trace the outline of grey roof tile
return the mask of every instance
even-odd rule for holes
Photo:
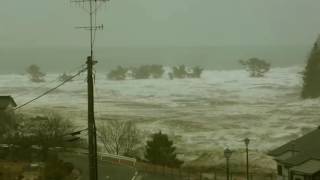
[[[269,152],[268,154],[275,157],[279,156],[287,152],[294,152],[295,155],[287,159],[283,160],[280,161],[282,162],[291,165],[297,165],[311,159],[320,159],[320,143],[318,143],[318,142],[320,138],[320,128],[317,128],[317,129],[295,140],[285,144]]]

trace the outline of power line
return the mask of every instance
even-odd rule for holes
[[[34,98],[15,108],[14,110],[16,110],[20,109],[25,106],[35,101],[52,92],[65,84],[81,74],[82,73],[87,70],[87,68],[83,68],[83,69],[79,71],[79,72],[65,80],[61,83],[55,87],[50,89],[49,90]]]
[[[35,89],[40,90],[44,88],[50,88],[48,87],[54,84],[52,83],[62,82],[59,80],[59,76],[58,78],[56,78],[44,83],[45,84],[40,85],[36,87],[34,87]],[[78,69],[83,69],[85,66],[85,64],[81,64],[83,65],[77,66],[77,67],[67,71],[68,74],[71,74],[76,71],[77,72],[80,70]],[[28,95],[35,92],[33,91],[35,90],[29,91],[23,93],[19,93],[13,97],[17,98]]]
[[[62,135],[65,136],[72,135],[70,136],[80,135],[82,132],[87,131],[88,131],[88,128],[84,128],[86,129],[83,129],[69,133]]]

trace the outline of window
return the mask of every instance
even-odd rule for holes
[[[283,174],[282,170],[283,172],[282,167],[281,165],[278,165],[277,168],[278,175],[281,175],[282,176]]]

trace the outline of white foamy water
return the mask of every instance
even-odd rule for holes
[[[98,123],[112,118],[132,120],[136,122],[139,128],[147,133],[155,132],[161,130],[172,135],[180,151],[191,157],[211,150],[228,146],[235,149],[244,147],[241,140],[247,137],[252,138],[251,148],[265,151],[282,144],[297,137],[319,125],[320,105],[320,100],[303,100],[299,98],[301,87],[301,75],[302,67],[292,67],[288,68],[274,68],[263,78],[250,78],[245,70],[219,71],[205,71],[201,79],[170,80],[166,78],[155,80],[141,80],[109,81],[103,73],[96,75],[96,115]],[[40,113],[48,109],[52,109],[70,118],[80,126],[86,126],[86,91],[85,74],[74,81],[65,85],[49,95],[25,107],[21,111],[25,112]],[[31,83],[26,76],[9,74],[0,76],[0,94],[13,96],[19,105],[56,85],[57,74],[51,74],[46,77],[47,83]]]

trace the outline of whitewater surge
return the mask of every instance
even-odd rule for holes
[[[105,73],[98,72],[95,80],[96,110],[97,123],[111,119],[123,119],[135,121],[140,129],[147,134],[161,130],[171,135],[177,144],[179,151],[189,157],[194,157],[204,152],[229,147],[234,149],[243,148],[244,144],[240,141],[247,137],[251,138],[251,148],[261,151],[266,151],[295,138],[319,126],[320,104],[319,99],[313,100],[303,100],[299,98],[302,81],[301,72],[303,67],[290,67],[288,68],[274,68],[262,78],[250,78],[245,70],[211,71],[205,71],[200,79],[178,79],[170,80],[166,77],[162,79],[113,81],[107,80]],[[80,126],[86,126],[86,78],[84,74],[57,90],[20,110],[29,113],[41,113],[47,110],[54,110],[69,118]],[[8,75],[0,75],[0,94],[13,96],[19,105],[58,84],[57,78],[59,74],[50,74],[46,76],[46,83],[31,83],[26,75],[6,74]]]

